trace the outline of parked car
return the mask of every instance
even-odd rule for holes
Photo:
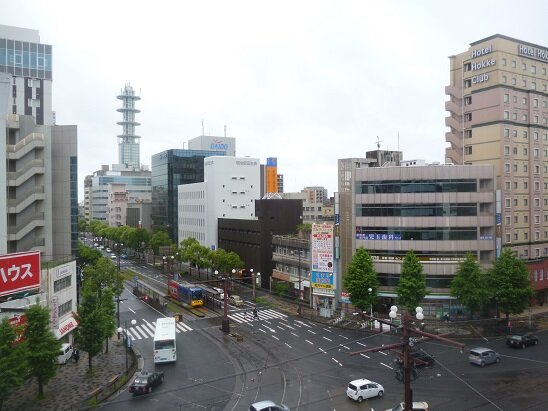
[[[229,303],[237,307],[240,307],[244,305],[244,301],[242,300],[240,296],[236,295],[231,295],[229,298]]]
[[[290,411],[290,410],[286,405],[278,403],[268,400],[264,400],[255,403],[250,406],[249,411]]]
[[[421,350],[417,351],[411,351],[410,354],[411,359],[415,364],[416,367],[420,367],[433,366],[435,363],[435,358],[431,355]],[[403,363],[403,358],[399,354],[395,361],[395,362],[399,363]]]
[[[429,411],[429,406],[427,402],[419,401],[421,402],[412,402],[412,411]],[[385,411],[403,411],[405,408],[405,403],[403,402],[396,406]]]
[[[104,250],[108,253],[111,253],[112,250],[108,247]]]
[[[129,392],[135,395],[149,393],[153,390],[152,389],[162,383],[164,379],[164,372],[147,372],[145,371],[137,376],[129,387]]]
[[[212,287],[213,289],[219,293],[218,298],[221,300],[225,299],[224,298],[224,290],[221,288],[216,287]]]
[[[111,259],[117,259],[117,255],[113,253],[111,253],[110,256]]]
[[[482,366],[482,367],[488,364],[496,363],[500,363],[500,356],[498,353],[491,349],[483,347],[478,347],[471,350],[468,357],[470,363]]]
[[[73,354],[73,346],[69,343],[63,343],[60,349],[56,360],[57,364],[65,364],[72,358]]]
[[[528,334],[523,335],[513,335],[507,337],[506,343],[509,347],[520,348],[524,348],[531,345],[538,345],[538,338],[536,335]]]
[[[127,259],[128,257],[129,256],[125,253],[123,253],[119,256],[123,259]]]
[[[382,397],[384,393],[384,389],[382,385],[378,383],[371,381],[367,379],[358,379],[350,382],[347,387],[346,393],[349,398],[360,403],[365,399],[375,397]]]

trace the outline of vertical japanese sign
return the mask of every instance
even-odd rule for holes
[[[51,302],[50,307],[51,305],[51,324],[53,329],[54,329],[58,328],[59,324],[59,314],[58,316],[59,310],[59,302],[58,297],[59,296],[55,295],[51,297]]]
[[[334,270],[333,263],[333,226],[329,224],[312,224],[311,240],[312,260],[312,286],[315,288],[319,288],[334,289],[334,285],[333,274]]]
[[[28,290],[36,289],[40,287],[40,251],[32,251],[30,252],[17,253],[2,255],[0,257],[0,296],[9,295]]]

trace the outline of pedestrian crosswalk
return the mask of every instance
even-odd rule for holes
[[[257,317],[254,317],[253,311],[246,310],[238,311],[234,311],[228,315],[229,318],[239,323],[251,323],[258,320],[281,319],[287,319],[287,315],[281,313],[277,311],[270,309],[257,310]]]
[[[128,334],[132,336],[133,339],[139,340],[144,339],[153,338],[155,334],[155,327],[156,321],[150,322],[143,320],[144,321],[140,324],[133,326],[128,329]],[[191,327],[183,323],[178,322],[176,325],[176,332],[180,333],[194,330]]]

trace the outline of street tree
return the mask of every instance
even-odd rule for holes
[[[515,252],[508,248],[505,248],[494,262],[488,273],[488,283],[493,297],[496,301],[499,310],[505,313],[507,321],[510,314],[521,314],[525,308],[529,306],[533,293],[531,286],[529,272],[524,262],[517,257]]]
[[[92,358],[101,352],[105,329],[104,320],[104,313],[101,308],[100,299],[96,291],[93,290],[91,286],[85,283],[82,291],[81,302],[78,308],[77,316],[79,325],[76,331],[78,344],[80,349],[88,353],[88,365],[90,371],[92,368]]]
[[[201,246],[199,241],[192,237],[188,237],[182,240],[180,244],[181,246],[180,250],[181,260],[189,264],[189,274],[192,275],[192,265],[195,265],[198,259],[198,250]]]
[[[359,247],[356,251],[351,261],[343,278],[343,282],[345,289],[349,292],[352,305],[366,312],[368,308],[376,304],[377,300],[377,293],[379,284],[378,280],[378,276],[374,266],[372,258],[365,248]]]
[[[50,318],[49,309],[36,304],[25,310],[25,315],[27,319],[27,323],[24,332],[25,348],[29,371],[29,375],[36,377],[38,384],[38,396],[43,397],[43,387],[50,379],[54,377],[57,369],[56,360],[59,351],[61,347],[61,342],[57,340],[50,328]]]
[[[171,246],[173,243],[168,233],[164,231],[156,231],[150,239],[149,244],[154,254],[154,256],[158,254],[161,247],[167,246]]]
[[[466,256],[465,260],[460,263],[456,273],[451,283],[451,295],[457,298],[459,302],[465,305],[471,314],[480,313],[486,306],[490,297],[490,293],[488,287],[486,275],[481,270],[475,255],[469,252]]]
[[[24,330],[19,330],[12,326],[6,317],[0,323],[0,411],[2,408],[3,404],[10,396],[13,390],[22,384],[27,372],[27,366],[25,352],[24,343],[18,341],[19,333]]]
[[[414,312],[414,310],[420,303],[427,293],[426,290],[426,281],[422,265],[413,250],[409,250],[406,254],[402,263],[400,276],[396,291],[398,295],[398,303],[407,308],[408,312]]]

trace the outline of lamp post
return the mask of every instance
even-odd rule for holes
[[[372,291],[373,291],[371,287],[369,288],[368,289],[370,300],[370,316],[373,317],[372,306]],[[371,318],[371,329],[373,329],[373,321]]]
[[[117,271],[120,272],[120,254],[124,244],[122,243],[116,243],[114,244],[115,248],[117,257]]]
[[[298,244],[296,252],[298,252],[298,304],[298,315],[301,316],[302,312],[302,295],[301,280],[302,282],[301,273],[301,251],[298,247]],[[295,250],[293,250],[291,254],[295,255]]]
[[[227,335],[230,331],[230,327],[228,315],[228,279],[226,275],[221,278],[223,281],[223,291],[224,289],[223,296],[223,316],[221,330]],[[219,274],[218,270],[215,270],[214,273],[217,278]],[[233,268],[232,272],[235,273],[235,271]]]
[[[124,322],[125,327],[124,329],[120,327],[118,327],[118,334],[119,334],[123,333],[124,339],[125,353],[125,357],[126,373],[127,375],[128,369],[128,348],[130,347],[131,343],[131,338],[128,333],[127,326],[127,321]],[[131,326],[135,326],[137,322],[134,318],[131,321]]]

